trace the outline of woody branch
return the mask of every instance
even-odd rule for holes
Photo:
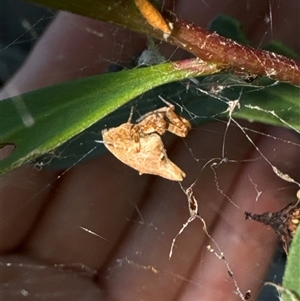
[[[167,42],[185,49],[206,62],[213,62],[224,66],[224,68],[244,72],[255,74],[261,76],[266,76],[275,80],[286,82],[296,85],[300,85],[300,62],[271,52],[253,48],[253,47],[242,45],[230,39],[224,38],[216,33],[212,33],[204,29],[177,17],[176,15],[167,12],[163,14],[169,21],[173,23],[173,30]]]

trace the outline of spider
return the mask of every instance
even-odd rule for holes
[[[168,106],[155,110],[144,115],[138,119],[136,124],[131,124],[132,114],[132,109],[127,122],[117,127],[103,130],[102,133],[104,143],[107,149],[122,162],[139,171],[140,174],[154,174],[171,180],[182,181],[186,174],[169,159],[160,136],[168,131],[180,137],[186,137],[188,132],[192,128],[188,120],[176,114],[174,106],[161,98]]]
[[[140,117],[137,121],[138,123],[132,126],[131,131],[133,138],[136,143],[136,150],[139,151],[140,150],[139,141],[140,137],[153,133],[157,133],[162,136],[166,131],[168,131],[180,137],[187,137],[188,131],[192,128],[190,122],[186,119],[176,114],[174,105],[173,105],[160,97],[168,106],[152,111]],[[130,123],[132,116],[132,110],[128,122]]]

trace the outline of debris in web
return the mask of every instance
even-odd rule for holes
[[[280,237],[283,244],[283,247],[287,255],[288,253],[289,247],[296,232],[298,226],[300,222],[300,190],[298,190],[297,195],[298,199],[296,203],[287,204],[289,205],[278,211],[273,213],[271,212],[267,212],[260,214],[245,212],[245,219],[252,220],[262,223],[273,228]]]
[[[241,209],[238,205],[234,203],[231,199],[224,191],[220,186],[217,175],[216,170],[217,167],[224,162],[228,162],[230,161],[226,158],[225,158],[218,163],[215,162],[210,165],[210,167],[214,175],[214,179],[216,186],[217,190],[234,206],[239,209]]]
[[[219,251],[215,251],[212,247],[213,246],[209,245],[207,246],[207,250],[215,255],[219,260],[223,260],[227,269],[228,274],[229,276],[232,280],[236,290],[235,289],[235,293],[239,296],[242,301],[249,300],[249,299],[251,296],[251,290],[247,290],[247,291],[244,295],[242,292],[238,285],[238,284],[235,278],[234,279],[234,274],[231,268],[229,263],[226,259],[224,254],[221,250],[216,241],[206,232],[206,233],[216,246],[218,250]]]
[[[227,269],[228,274],[232,280],[234,284],[235,288],[235,292],[243,301],[248,300],[251,296],[251,292],[249,289],[244,295],[239,287],[229,263],[225,257],[225,256],[215,239],[209,234],[205,220],[201,216],[198,211],[198,203],[194,195],[193,188],[196,182],[194,182],[185,190],[181,185],[181,183],[179,183],[183,192],[185,193],[187,197],[190,216],[186,223],[182,227],[173,240],[171,246],[169,254],[169,259],[171,259],[176,240],[179,236],[189,224],[197,218],[200,219],[203,225],[203,230],[207,236],[213,243],[216,246],[217,250],[216,252],[211,245],[207,245],[207,250],[215,255],[218,259],[223,260]]]
[[[193,191],[192,189],[195,184],[195,182],[192,184],[185,190],[184,189],[180,183],[180,186],[183,192],[186,194],[188,202],[188,205],[190,216],[187,221],[187,222],[183,224],[182,228],[180,230],[173,239],[172,242],[169,254],[169,259],[171,259],[173,252],[174,246],[177,239],[177,238],[192,221],[196,219],[198,212],[198,204],[196,199],[193,193]]]
[[[147,49],[145,49],[139,57],[137,62],[138,66],[147,66],[154,65],[168,61],[166,59],[160,52],[157,45],[156,45],[154,41],[151,37],[147,37],[148,42],[148,46]]]
[[[300,134],[300,131],[296,128],[287,122],[282,118],[276,114],[274,110],[265,110],[257,106],[247,105],[244,106],[250,109],[261,111],[269,114],[273,116],[278,119],[281,123],[294,131]]]
[[[258,200],[262,193],[262,191],[258,190],[258,184],[254,183],[251,177],[250,176],[249,174],[248,177],[250,181],[256,192],[256,195],[255,202],[258,202]]]
[[[141,270],[148,271],[154,274],[165,274],[169,276],[171,274],[174,279],[177,280],[197,286],[198,284],[179,274],[163,269],[159,269],[155,267],[152,265],[145,265],[138,263],[131,259],[130,259],[126,256],[123,258],[116,259],[117,267],[118,268],[124,265],[128,265],[132,267],[137,270]]]
[[[249,142],[253,145],[256,150],[262,157],[271,167],[274,173],[283,180],[288,182],[296,184],[300,187],[300,183],[295,180],[287,174],[285,174],[282,172],[268,160],[268,159],[261,151],[250,137],[245,130],[236,120],[232,119],[232,120],[236,126],[237,125],[239,129],[243,132]]]
[[[235,109],[240,109],[240,99],[243,90],[241,90],[240,93],[240,97],[236,100],[227,102],[228,106],[227,110],[224,113],[228,112],[228,120],[226,126],[225,132],[223,137],[222,152],[222,157],[225,158],[225,144],[228,130],[232,120],[232,115]]]

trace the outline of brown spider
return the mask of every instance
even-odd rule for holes
[[[168,106],[150,112],[139,118],[136,124],[131,124],[132,115],[132,111],[127,122],[117,127],[103,130],[102,133],[104,143],[108,150],[122,162],[139,171],[140,175],[144,173],[157,175],[175,181],[182,181],[186,174],[169,159],[160,136],[169,131],[180,137],[186,137],[191,126],[188,120],[176,114],[174,110],[174,106],[167,102],[161,98]]]

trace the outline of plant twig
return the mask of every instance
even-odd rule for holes
[[[271,52],[253,48],[253,47],[240,44],[230,39],[222,37],[216,33],[212,33],[200,27],[181,19],[170,12],[165,12],[168,21],[172,23],[173,29],[170,36],[167,41],[172,44],[182,48],[192,53],[203,60],[209,62],[213,62],[222,65],[226,68],[241,72],[245,72],[262,76],[266,76],[275,80],[289,83],[300,86],[300,62]]]

